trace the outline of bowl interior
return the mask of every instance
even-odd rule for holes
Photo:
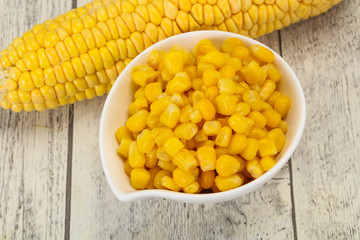
[[[277,164],[262,176],[255,180],[238,188],[228,191],[219,193],[192,195],[161,190],[147,190],[137,191],[131,187],[129,178],[124,171],[124,163],[116,153],[118,144],[114,136],[117,129],[125,124],[128,117],[128,106],[133,100],[134,86],[131,80],[131,72],[132,68],[138,65],[145,64],[152,50],[156,49],[166,51],[170,50],[173,45],[178,44],[190,50],[202,39],[210,39],[216,47],[220,47],[223,41],[228,38],[233,37],[239,38],[248,46],[254,44],[264,45],[252,39],[236,34],[217,31],[199,31],[179,35],[166,39],[154,45],[147,49],[135,58],[123,71],[112,88],[106,100],[101,117],[99,142],[101,158],[105,174],[111,188],[115,195],[122,201],[127,201],[152,196],[163,197],[188,202],[217,202],[231,199],[252,191],[266,182],[278,172],[291,156],[297,145],[301,137],[305,122],[305,100],[301,86],[296,76],[289,66],[279,55],[275,53],[275,61],[274,63],[283,76],[279,86],[280,91],[287,96],[291,98],[292,104],[290,111],[286,119],[289,127],[286,135],[287,141],[282,151],[277,157]]]

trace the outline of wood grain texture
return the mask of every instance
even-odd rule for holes
[[[237,239],[241,238],[254,239],[271,239],[274,235],[279,239],[293,239],[293,233],[290,192],[289,173],[288,165],[272,180],[258,191],[237,200],[220,204],[208,204],[202,205],[186,204],[160,199],[151,199],[143,200],[132,203],[123,203],[116,199],[108,185],[103,172],[100,160],[98,145],[98,129],[102,107],[105,101],[105,97],[99,99],[75,104],[73,143],[71,208],[70,239],[193,239]],[[274,33],[261,38],[261,40],[279,52],[278,33]],[[78,6],[84,5],[87,1],[78,1]]]
[[[293,178],[298,239],[360,239],[360,195],[358,190],[360,183],[360,165],[358,152],[360,148],[360,88],[359,84],[360,68],[360,22],[359,18],[360,10],[359,0],[346,0],[325,14],[301,23],[292,26],[282,31],[283,55],[293,67],[303,86],[307,102],[307,123],[303,138],[299,147],[293,157]]]
[[[63,238],[64,230],[65,189],[67,154],[67,129],[69,114],[68,108],[64,107],[56,110],[39,113],[23,113],[17,114],[0,109],[0,239],[56,239]],[[62,0],[52,1],[0,0],[0,49],[5,48],[13,39],[29,29],[33,25],[71,8],[71,1]]]

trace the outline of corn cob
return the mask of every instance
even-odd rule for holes
[[[163,39],[179,33],[200,30],[217,30],[233,32],[254,38],[287,26],[300,20],[315,16],[326,11],[342,0],[94,0],[94,1],[43,23],[35,25],[30,31],[24,33],[22,37],[15,38],[8,48],[0,52],[0,106],[5,109],[11,109],[16,112],[50,109],[103,95],[108,92],[119,74],[130,61],[138,54],[151,45]]]

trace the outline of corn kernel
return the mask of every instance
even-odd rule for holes
[[[167,83],[166,88],[166,92],[171,95],[171,94],[176,93],[182,93],[190,89],[192,85],[190,78],[187,72],[177,72],[172,80]]]
[[[137,112],[126,121],[126,126],[130,131],[135,132],[139,132],[143,130],[146,126],[146,119],[149,113],[145,110],[140,110]]]
[[[208,136],[201,130],[199,130],[195,136],[194,138],[195,142],[202,142],[208,140]]]
[[[193,176],[191,172],[185,171],[179,168],[176,168],[173,172],[173,178],[177,186],[178,185],[180,187],[185,187],[192,183],[194,180],[195,182],[195,177]]]
[[[160,161],[166,162],[170,162],[172,158],[165,150],[163,147],[158,147],[156,152],[156,156],[159,160]],[[160,164],[159,166],[161,167]]]
[[[274,103],[274,110],[280,113],[281,117],[284,118],[287,114],[289,110],[291,105],[291,99],[285,96],[281,96],[277,98],[276,99]]]
[[[221,191],[225,191],[238,187],[242,185],[244,181],[243,180],[238,174],[232,174],[234,175],[226,176],[227,177],[223,176],[220,175],[216,176],[215,181],[216,187]]]
[[[263,128],[266,124],[266,119],[260,112],[256,111],[253,111],[247,116],[254,121],[254,127],[261,128]]]
[[[155,142],[158,147],[162,147],[165,141],[170,138],[174,136],[173,130],[167,127],[163,127],[161,128],[154,128],[152,131],[152,135],[155,140]]]
[[[281,120],[281,115],[277,112],[274,110],[267,110],[262,113],[263,115],[266,119],[266,125],[272,128],[275,128],[280,124]]]
[[[150,179],[148,185],[147,184],[146,189],[156,189],[155,185],[154,184],[154,180],[156,175],[160,170],[161,172],[161,168],[157,166],[156,166],[154,167],[153,167],[148,170],[150,174]]]
[[[171,177],[172,173],[166,170],[160,170],[155,176],[154,180],[154,184],[156,188],[160,189],[164,189],[163,185],[161,183],[162,178],[167,177]]]
[[[152,103],[153,102],[157,100],[158,98],[162,93],[161,83],[159,82],[154,82],[146,85],[144,89],[144,94],[147,100]]]
[[[215,181],[215,171],[211,170],[209,171],[205,171],[200,174],[199,183],[200,181],[200,186],[204,189],[208,189],[212,187],[214,185]]]
[[[139,151],[137,145],[137,144],[135,141],[131,143],[129,149],[129,163],[131,167],[135,168],[139,168],[144,166],[145,162],[145,158],[144,154]]]
[[[242,116],[240,113],[236,113],[230,117],[228,121],[229,125],[235,132],[240,133],[245,133],[250,130],[254,123],[255,122],[251,119],[247,117]]]
[[[223,54],[217,50],[211,50],[202,57],[200,62],[206,63],[208,64],[212,64],[216,69],[220,69],[225,63],[225,58]]]
[[[220,94],[215,99],[214,105],[217,112],[223,115],[232,115],[235,111],[236,102],[234,98],[232,96],[228,95],[224,95]]]
[[[151,113],[155,115],[156,116],[160,116],[167,108],[171,103],[171,101],[169,97],[167,96],[160,98],[152,103],[150,106]]]
[[[229,144],[232,136],[232,129],[228,126],[223,126],[220,131],[217,135],[215,140],[215,144],[218,146],[223,147],[228,147]]]
[[[260,159],[260,164],[263,170],[266,171],[267,171],[273,167],[276,163],[276,162],[272,156],[266,156],[268,157],[264,157]]]
[[[217,86],[210,86],[212,87],[208,87],[205,92],[205,97],[211,101],[212,102],[214,102],[216,97],[219,95],[219,88],[218,90]]]
[[[284,134],[288,131],[287,130],[288,126],[286,121],[281,121],[278,127],[279,128],[281,129]]]
[[[235,90],[235,84],[231,78],[220,78],[218,82],[219,93],[222,94],[234,94]]]
[[[280,152],[284,146],[286,141],[286,138],[284,134],[280,128],[276,128],[268,132],[267,137],[273,141],[276,147],[277,152]]]
[[[221,128],[221,123],[218,121],[206,121],[204,124],[203,129],[202,129],[204,133],[208,136],[215,136],[220,132]]]
[[[258,150],[261,157],[269,156],[273,156],[277,154],[277,149],[275,144],[272,140],[268,138],[266,138],[258,140],[258,145],[259,149]]]
[[[262,100],[267,100],[275,90],[276,89],[276,85],[274,81],[270,80],[266,80],[261,87],[259,94]]]
[[[205,69],[203,73],[203,85],[208,87],[212,86],[216,86],[221,76],[220,72],[217,71],[213,69]]]
[[[197,181],[193,181],[193,182],[185,187],[183,187],[183,191],[186,193],[191,193],[191,194],[195,193],[199,193],[201,190],[200,185]]]
[[[242,67],[240,71],[245,80],[248,84],[255,84],[260,81],[264,78],[263,73],[260,69],[260,67],[256,61],[251,61],[250,63]]]
[[[243,116],[247,116],[250,112],[250,106],[246,103],[242,102],[238,102],[240,103],[236,104],[235,108],[235,112],[241,114]]]
[[[282,96],[282,94],[280,92],[276,91],[274,91],[267,100],[267,103],[271,106],[273,107],[276,99]]]
[[[280,73],[273,64],[267,64],[262,67],[267,73],[267,78],[275,82],[276,83],[281,80],[281,75]]]
[[[253,178],[257,178],[261,176],[262,175],[264,171],[261,166],[258,159],[256,157],[255,159],[247,162],[246,164],[246,168],[249,173],[250,173]]]
[[[132,79],[135,83],[143,87],[147,84],[146,83],[152,82],[157,75],[157,72],[152,68],[148,66],[144,65],[139,65],[141,66],[134,67],[134,68],[131,73]]]
[[[182,108],[181,108],[180,112],[180,116],[179,121],[181,123],[189,122],[190,120],[190,116],[193,110],[190,105],[187,105]]]
[[[247,141],[248,143],[246,147],[240,154],[240,156],[246,160],[250,161],[250,160],[254,159],[257,153],[259,146],[259,144],[257,140],[252,138],[248,138]]]
[[[182,190],[181,189],[175,182],[173,178],[166,176],[164,176],[161,180],[161,185],[167,189],[178,192],[178,191]]]
[[[216,162],[216,170],[219,175],[224,176],[224,177],[229,176],[235,173],[240,169],[240,165],[239,161],[235,158],[229,155],[223,155],[219,157]]]
[[[163,147],[164,149],[170,156],[174,157],[180,150],[184,148],[184,144],[176,137],[172,137],[172,138],[167,139],[164,143]]]
[[[119,128],[118,128],[117,132],[116,130],[115,136],[119,144],[121,143],[119,142],[121,142],[123,138],[127,138],[130,139],[132,138],[131,133],[126,127],[127,126],[123,126]]]
[[[258,45],[254,45],[250,46],[249,50],[251,54],[260,60],[267,63],[272,63],[274,60],[274,55],[272,51],[262,46]]]
[[[164,52],[157,50],[153,50],[150,55],[148,59],[148,60],[147,64],[153,68],[153,69],[157,69],[159,65],[159,64],[162,60],[164,55]]]
[[[160,122],[164,124],[166,126],[173,128],[175,127],[179,119],[180,115],[180,111],[179,107],[175,104],[170,103],[168,106],[165,110],[161,115],[160,118]]]
[[[207,120],[211,120],[215,117],[216,111],[214,105],[207,99],[202,99],[198,101],[194,107],[194,109],[198,110],[200,113],[203,119]]]
[[[199,165],[196,159],[189,150],[185,149],[182,149],[174,156],[173,161],[174,165],[186,171],[189,171]]]
[[[154,148],[145,154],[145,167],[150,168],[150,169],[155,167],[156,166],[158,161],[157,156],[157,147],[154,147]]]
[[[190,121],[193,123],[197,123],[201,122],[202,118],[202,117],[199,110],[196,109],[194,110],[190,113]]]
[[[240,39],[236,38],[229,38],[225,40],[221,46],[221,51],[226,53],[230,53],[233,49],[239,46],[245,46],[243,42]]]
[[[267,134],[263,129],[255,127],[252,127],[248,135],[249,138],[254,138],[258,140],[261,139],[265,138],[267,135]]]
[[[150,131],[148,129],[144,129],[137,137],[137,144],[138,150],[142,153],[146,153],[152,150],[155,144],[155,140],[154,139],[151,135]]]
[[[246,148],[248,143],[247,138],[244,134],[235,133],[232,137],[229,144],[228,148],[228,152],[231,154],[240,154]]]
[[[131,171],[130,178],[132,187],[133,187],[136,189],[145,189],[148,184],[150,180],[150,174],[146,169],[142,168],[136,168]]]
[[[204,171],[215,170],[216,158],[216,153],[214,148],[209,146],[203,146],[199,148],[198,148],[196,152],[196,155],[198,159],[201,170]]]
[[[252,90],[247,90],[249,91],[244,92],[243,97],[244,102],[248,104],[250,106],[251,110],[256,111],[260,111],[262,107],[262,102],[260,98],[259,94]]]
[[[169,73],[174,74],[174,75],[177,73],[182,71],[184,66],[184,55],[182,51],[178,50],[173,50],[171,51],[166,53],[164,56],[163,60],[165,67]]]

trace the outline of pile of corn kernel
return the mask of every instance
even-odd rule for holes
[[[273,64],[274,54],[268,49],[258,45],[254,45],[247,48],[241,40],[234,38],[225,39],[219,51],[210,40],[201,40],[191,52],[176,45],[168,52],[154,50],[149,57],[147,64],[135,67],[132,71],[132,79],[139,87],[134,96],[134,100],[129,106],[129,117],[125,125],[119,128],[115,135],[119,145],[117,152],[125,161],[125,172],[130,178],[131,185],[136,189],[165,189],[190,193],[213,192],[224,191],[238,187],[260,176],[276,164],[274,159],[284,146],[286,139],[287,124],[284,120],[289,110],[291,103],[290,99],[276,90],[277,84],[281,79],[281,75]]]

